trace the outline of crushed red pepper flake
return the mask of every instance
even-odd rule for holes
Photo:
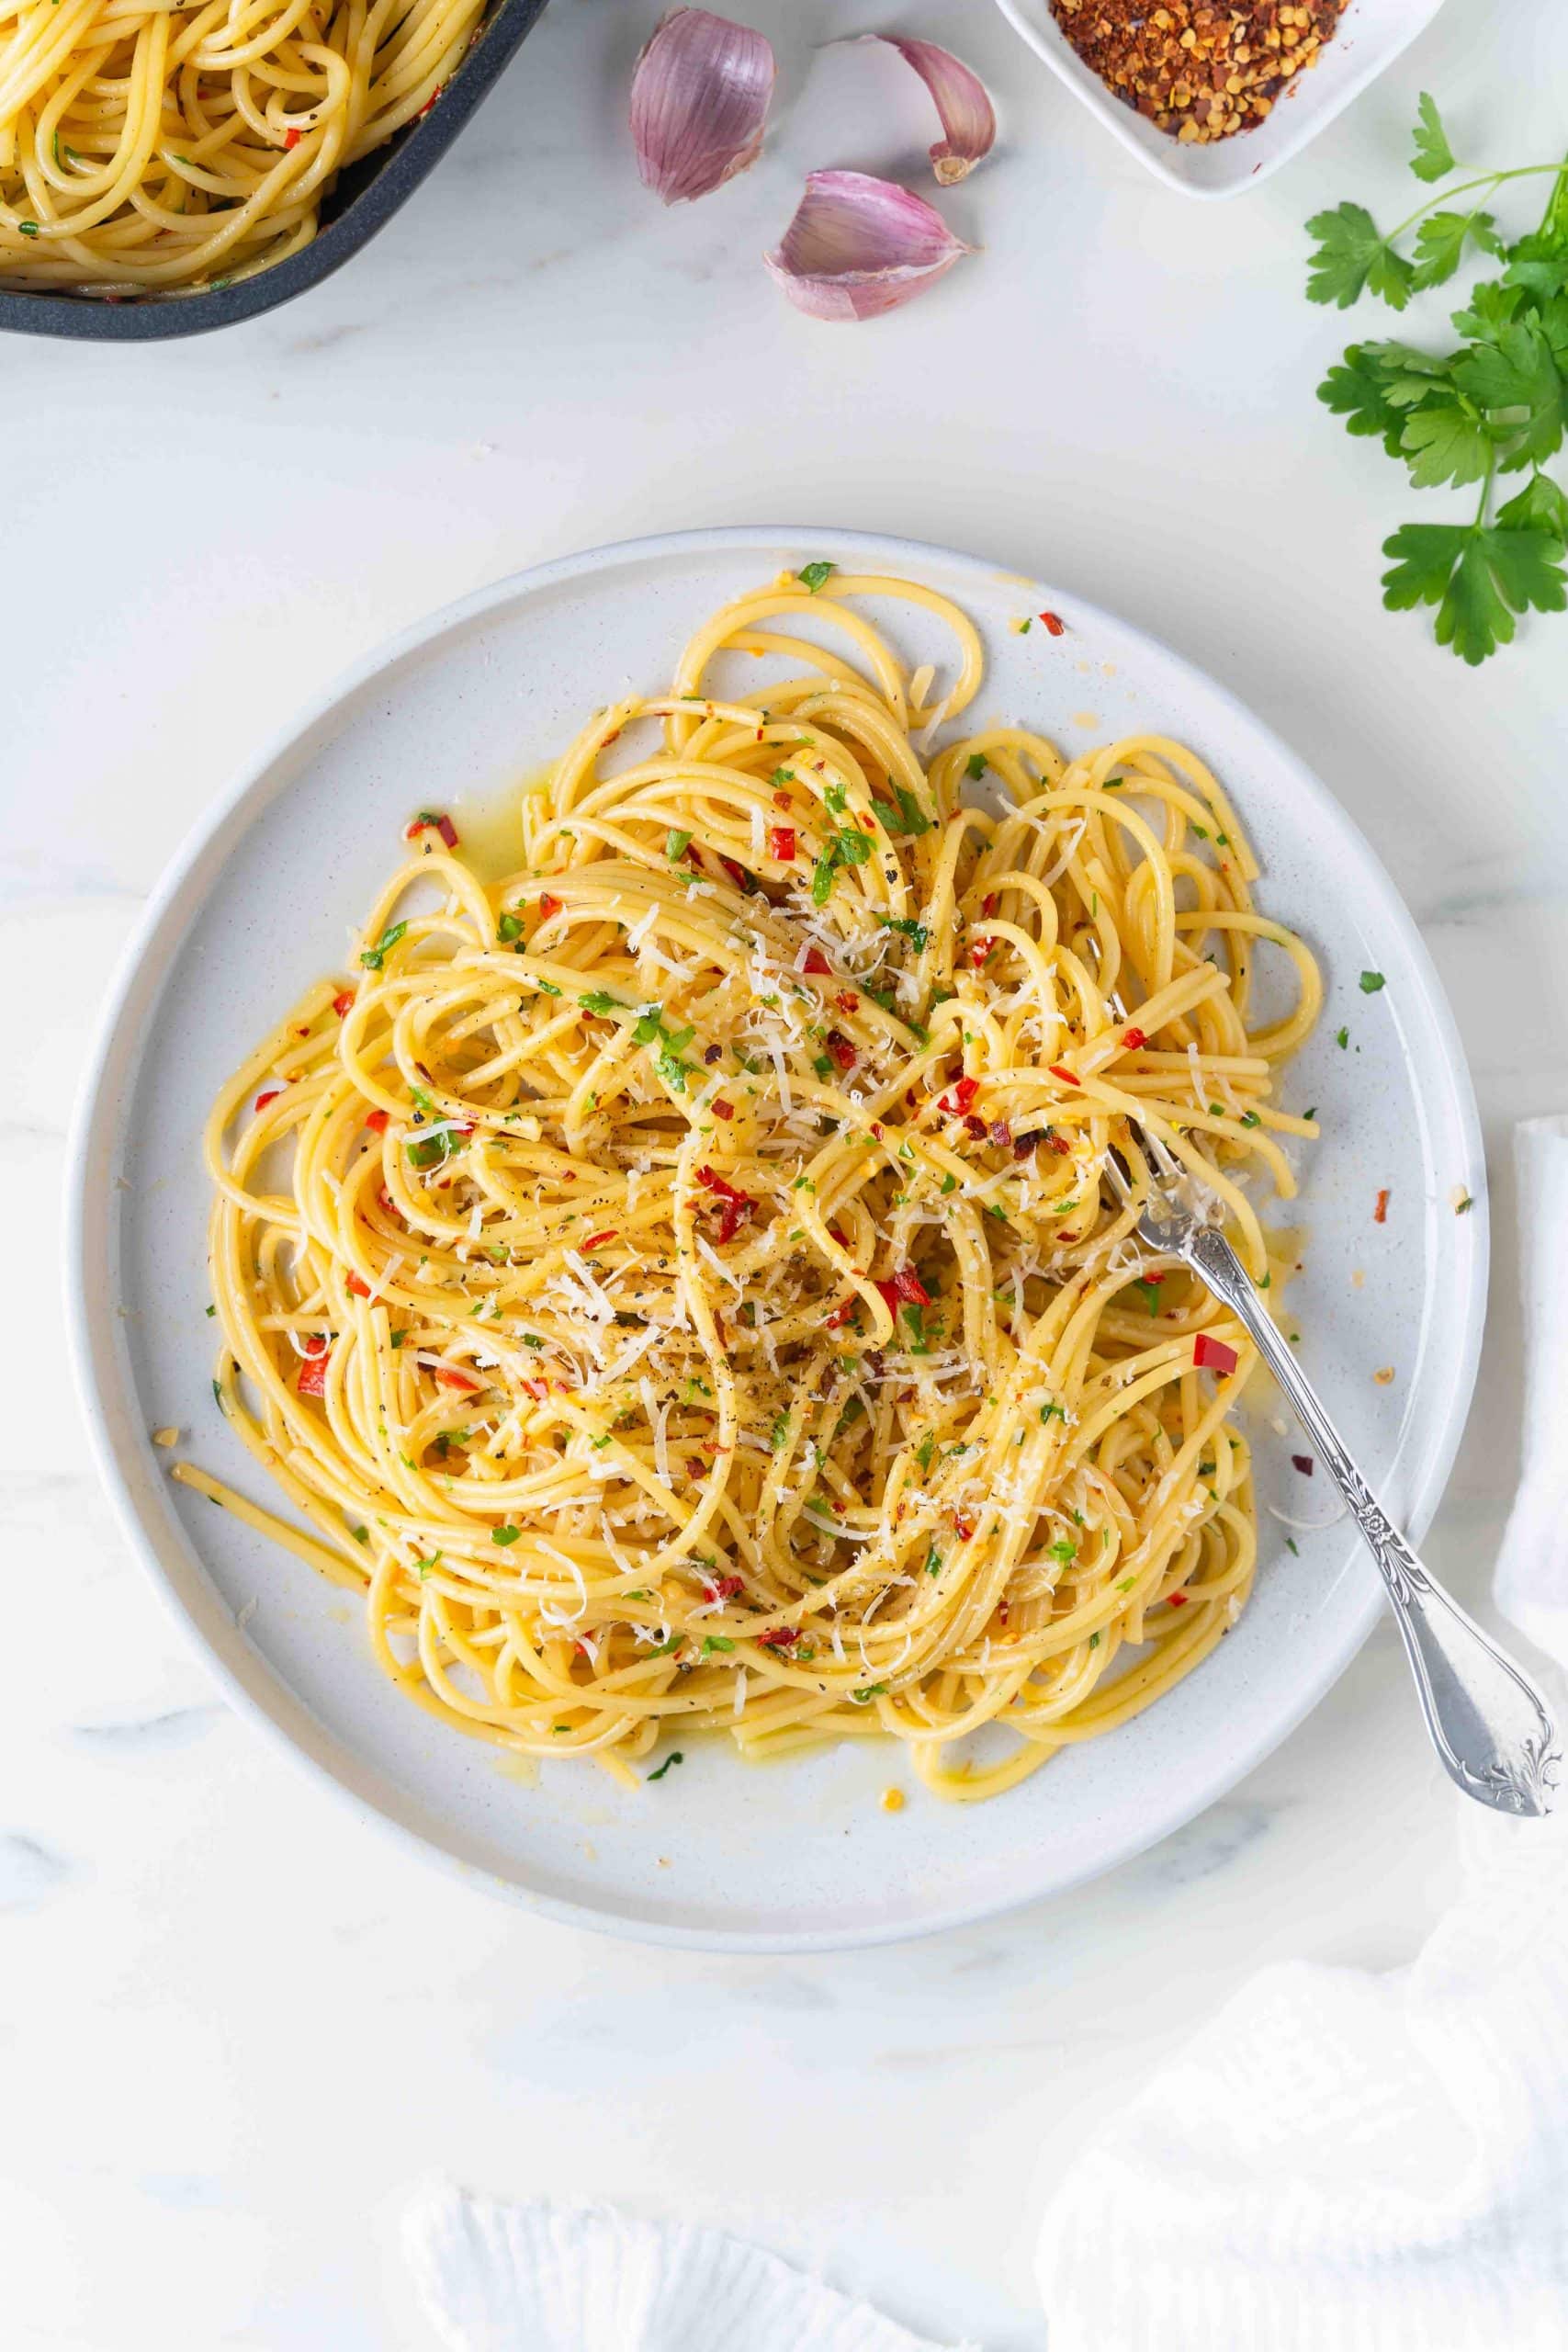
[[[1158,128],[1185,142],[1211,142],[1258,126],[1296,73],[1315,63],[1323,44],[1333,37],[1348,0],[1168,0],[1151,7],[1146,0],[1051,0],[1052,12],[1074,51],[1112,93]],[[1040,616],[1049,629],[1054,616]]]

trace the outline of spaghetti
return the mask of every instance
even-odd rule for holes
[[[204,0],[204,5],[171,6],[164,0],[0,0],[0,282],[96,292],[211,287],[265,267],[310,243],[339,170],[378,147],[431,104],[467,51],[483,15],[484,0]]]
[[[364,1596],[373,1653],[398,1690],[452,1726],[531,1754],[593,1754],[622,1770],[670,1731],[725,1730],[748,1756],[868,1733],[901,1739],[931,1788],[964,1799],[1011,1786],[1059,1748],[1122,1724],[1193,1668],[1235,1620],[1252,1581],[1258,1537],[1247,1444],[1230,1410],[1252,1358],[1243,1329],[1180,1268],[1149,1262],[1132,1231],[1148,1180],[1138,1131],[1156,1135],[1223,1200],[1253,1276],[1284,1277],[1245,1183],[1294,1190],[1281,1139],[1316,1132],[1274,1102],[1276,1073],[1315,1019],[1321,985],[1308,948],[1250,903],[1257,866],[1219,783],[1174,741],[1134,736],[1068,763],[1039,734],[990,725],[921,760],[916,740],[973,702],[983,660],[968,618],[923,587],[818,566],[728,605],[686,647],[670,693],[601,711],[523,808],[521,868],[488,886],[464,862],[450,818],[427,810],[367,922],[352,981],[316,984],[222,1090],[208,1130],[220,1403],[304,1524],[282,1521],[188,1464],[175,1474]],[[855,606],[860,597],[906,600],[948,623],[959,648],[955,682],[941,701]],[[1294,1010],[1276,1022],[1252,1016],[1255,959],[1267,943],[1295,967]],[[724,699],[708,689],[717,656],[783,656],[790,678]],[[1131,1173],[1130,1203],[1101,1180],[1112,1148]]]

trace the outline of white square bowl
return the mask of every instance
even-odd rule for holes
[[[1207,198],[1227,198],[1257,186],[1303,148],[1404,51],[1435,17],[1443,0],[1351,0],[1334,36],[1319,51],[1318,61],[1281,92],[1271,112],[1258,128],[1213,142],[1184,142],[1159,130],[1111,91],[1079,58],[1051,11],[1050,0],[997,0],[1003,13],[1056,74],[1156,176],[1186,195]]]

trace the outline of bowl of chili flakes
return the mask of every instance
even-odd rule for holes
[[[1437,14],[1443,0],[997,0],[1002,11],[1053,71],[1157,177],[1187,195],[1213,199],[1254,187],[1300,151],[1404,51]]]

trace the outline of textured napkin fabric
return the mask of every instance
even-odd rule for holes
[[[565,2207],[540,2200],[514,2206],[488,2202],[439,2184],[419,2195],[404,2220],[404,2244],[424,2306],[448,2352],[941,2352],[938,2347],[795,2269],[763,2248],[714,2231],[672,2222],[647,2222],[607,2207]]]
[[[1412,1966],[1384,1974],[1292,1962],[1261,1972],[1089,2147],[1047,2212],[1039,2260],[1052,2352],[1568,2352],[1568,1791],[1549,1820],[1510,1820],[1460,1798],[1462,1873],[1459,1897]],[[1530,1122],[1517,1133],[1526,1347],[1523,1477],[1494,1588],[1499,1607],[1560,1665],[1568,1664],[1568,1117]],[[1551,1697],[1562,1725],[1562,1679],[1552,1677]]]

